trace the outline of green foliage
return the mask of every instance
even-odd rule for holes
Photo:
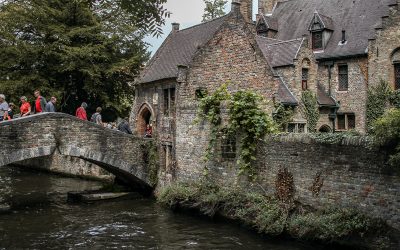
[[[319,110],[319,106],[317,100],[317,96],[312,92],[308,90],[302,92],[302,102],[304,106],[304,113],[306,117],[308,125],[308,128],[309,132],[315,132],[320,115]]]
[[[391,90],[387,82],[381,81],[379,85],[370,87],[367,94],[367,112],[366,110],[367,127],[368,131],[373,130],[373,126],[374,122],[382,116],[388,106],[389,100],[392,94]]]
[[[357,235],[362,236],[370,231],[375,229],[379,225],[378,221],[369,218],[354,210],[348,209],[343,209],[333,208],[317,212],[301,214],[296,214],[292,216],[288,223],[288,230],[291,235],[298,238],[305,239],[330,241],[334,240],[343,239],[341,238]]]
[[[394,167],[400,167],[400,108],[394,108],[389,110],[380,118],[373,124],[373,130],[372,132],[374,136],[376,143],[379,145],[387,148],[391,154],[389,161],[389,164]]]
[[[210,184],[203,183],[189,184],[178,183],[163,189],[158,198],[158,202],[173,208],[178,206],[189,208],[196,209],[208,216],[213,216],[218,213],[226,215],[243,223],[253,227],[261,233],[273,235],[278,235],[283,232],[288,212],[280,206],[280,204],[276,199],[265,197],[256,193],[252,193],[237,187],[227,187],[223,188]]]
[[[224,0],[203,0],[206,6],[204,10],[203,19],[202,21],[204,22],[209,21],[222,16],[225,15],[225,9],[224,11],[225,6],[228,1]]]
[[[309,134],[311,138],[312,138],[317,142],[325,144],[340,144],[344,139],[349,138],[355,137],[359,137],[361,134],[353,130],[344,132],[336,133],[311,133]]]
[[[200,100],[199,109],[198,113],[200,118],[205,119],[211,124],[211,130],[209,144],[206,154],[206,159],[209,160],[214,156],[214,151],[218,137],[222,129],[221,106],[222,102],[226,102],[228,110],[228,123],[227,130],[229,135],[241,135],[240,146],[240,153],[238,161],[240,168],[240,174],[246,173],[251,178],[256,178],[256,171],[252,163],[256,158],[256,145],[258,140],[262,138],[267,134],[274,133],[277,131],[276,125],[272,119],[261,109],[260,105],[263,100],[261,96],[251,91],[239,91],[231,95],[227,90],[227,86],[223,85],[212,94]]]
[[[400,108],[400,90],[395,90],[395,92],[394,90],[389,98],[389,100],[392,106],[394,106],[396,108]]]
[[[214,155],[215,148],[219,133],[221,130],[221,105],[223,101],[229,99],[229,94],[227,90],[227,85],[222,85],[222,86],[215,91],[215,92],[210,95],[208,95],[200,100],[199,108],[198,112],[198,116],[200,119],[207,120],[211,124],[211,128],[208,148],[207,148],[205,156],[207,160],[211,159]]]
[[[34,89],[40,89],[45,97],[56,96],[60,102],[58,110],[69,113],[73,113],[83,100],[89,103],[89,113],[99,106],[110,109],[122,116],[127,114],[129,110],[129,100],[133,99],[134,91],[128,82],[137,74],[149,55],[146,51],[146,46],[142,40],[142,32],[136,27],[125,22],[124,15],[107,17],[104,13],[108,11],[113,12],[114,9],[104,10],[101,5],[89,6],[86,1],[63,0],[40,0],[36,1],[7,1],[0,8],[0,91],[13,99],[8,100],[18,103],[19,96],[25,95],[32,100]],[[126,1],[115,1],[121,3]]]
[[[351,236],[357,235],[362,236],[367,233],[376,231],[377,228],[383,227],[383,223],[379,221],[371,219],[354,210],[333,208],[314,212],[308,211],[298,203],[297,207],[288,207],[275,198],[267,197],[243,188],[226,186],[220,187],[213,184],[201,182],[203,183],[177,183],[163,189],[158,197],[158,202],[172,208],[186,208],[195,209],[208,216],[212,216],[219,214],[238,221],[254,228],[260,232],[269,235],[280,235],[284,232],[288,232],[291,236],[303,239],[334,240],[339,240]]]
[[[149,141],[144,143],[142,146],[143,150],[143,159],[145,163],[147,166],[147,173],[149,180],[150,184],[154,187],[158,184],[159,161],[159,156],[156,143],[153,141]]]
[[[281,131],[281,132],[285,132],[286,131],[286,127],[290,121],[291,122],[293,119],[294,113],[294,109],[291,107],[285,106],[282,104],[278,104],[276,105],[275,106],[275,111],[273,115],[273,118],[276,123],[277,123],[278,127]]]
[[[267,115],[265,111],[261,109],[260,104],[264,100],[261,96],[251,91],[248,90],[244,91],[239,91],[233,94],[228,105],[229,111],[229,120],[228,131],[232,134],[241,134],[240,149],[241,147],[238,163],[240,167],[240,173],[246,173],[251,178],[255,178],[256,172],[253,162],[256,158],[257,141],[263,138],[267,134],[271,134],[277,132],[277,127],[273,120]]]

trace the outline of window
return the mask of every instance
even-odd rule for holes
[[[339,65],[338,68],[339,76],[338,74],[339,86],[339,91],[347,91],[348,89],[348,66],[346,65]]]
[[[167,89],[164,89],[164,115],[168,116],[172,116],[174,114],[175,104],[175,88],[171,88]]]
[[[235,139],[234,135],[229,135],[226,131],[224,132],[223,133],[221,139],[221,154],[223,159],[235,159],[236,157],[236,137]]]
[[[313,50],[322,50],[323,48],[323,33],[322,31],[312,32],[312,46]]]
[[[287,127],[287,132],[292,133],[305,133],[306,131],[306,124],[304,123],[289,123]]]
[[[303,68],[302,71],[302,90],[304,91],[308,89],[308,80],[309,70],[307,68]]]
[[[394,65],[395,79],[395,88],[396,90],[400,89],[400,61],[399,63],[395,63]]]
[[[349,114],[338,114],[337,117],[337,129],[340,130],[344,131],[345,130],[350,130],[355,129],[356,125],[356,122],[355,115],[351,113],[347,113]]]

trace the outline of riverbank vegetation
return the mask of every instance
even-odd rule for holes
[[[288,235],[293,238],[308,240],[318,241],[326,243],[336,243],[353,238],[362,239],[367,242],[368,237],[379,235],[385,230],[386,225],[379,220],[370,218],[355,210],[344,208],[330,208],[319,210],[318,211],[302,205],[295,201],[289,202],[283,202],[276,197],[263,195],[260,193],[251,191],[238,187],[221,187],[205,182],[198,183],[178,183],[167,187],[161,191],[158,197],[158,202],[175,210],[180,209],[187,209],[197,211],[204,215],[211,217],[220,216],[234,220],[255,229],[260,233],[272,236],[277,236]]]

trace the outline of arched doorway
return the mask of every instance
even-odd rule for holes
[[[332,130],[328,125],[324,125],[320,127],[319,132],[322,133],[328,133],[332,132]]]
[[[138,135],[144,135],[145,133],[146,128],[148,124],[152,125],[154,130],[154,124],[152,124],[152,121],[153,115],[149,106],[145,104],[146,105],[143,105],[138,114],[137,118],[137,122],[136,131]]]

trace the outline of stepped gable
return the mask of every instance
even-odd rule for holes
[[[198,49],[203,46],[209,41],[224,22],[228,15],[185,29],[174,32],[171,32],[162,45],[150,61],[148,65],[143,72],[138,82],[141,83],[151,82],[163,79],[173,78],[177,78],[178,65],[188,65],[192,61],[195,54]]]

